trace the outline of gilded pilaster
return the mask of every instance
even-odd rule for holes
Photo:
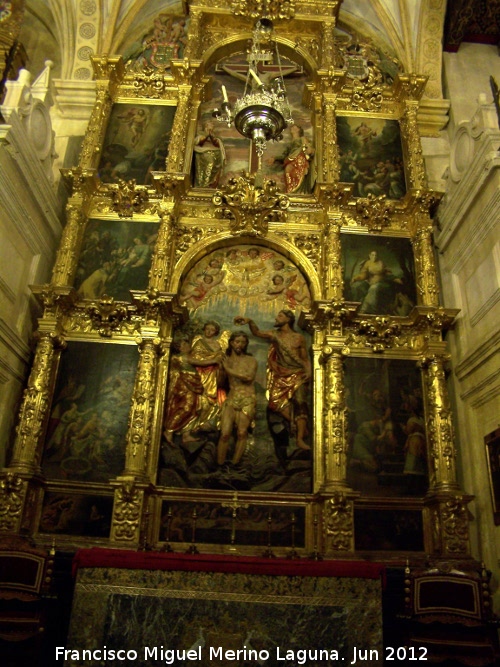
[[[430,491],[456,491],[458,487],[456,476],[456,456],[453,433],[452,418],[445,377],[444,364],[447,358],[439,355],[433,355],[423,360],[424,379],[426,388],[427,412],[427,435],[429,442],[429,450],[431,459],[430,482]]]
[[[335,20],[326,21],[322,24],[321,39],[321,60],[320,67],[328,67],[336,64],[335,51],[335,38],[334,40]]]
[[[343,293],[343,280],[341,264],[341,245],[340,232],[341,228],[340,221],[329,219],[325,226],[322,245],[323,251],[322,273],[324,282],[323,288],[326,299],[336,302],[341,302]]]
[[[166,171],[177,173],[184,171],[185,154],[186,150],[187,133],[189,125],[191,106],[190,101],[191,85],[180,85],[178,95],[178,103],[171,134],[172,138],[169,145],[169,151],[166,166]]]
[[[124,67],[121,57],[112,57],[103,56],[91,58],[96,82],[96,101],[89,120],[88,128],[85,134],[80,154],[79,167],[84,168],[92,168],[96,166],[104,140],[107,124],[113,103],[112,95],[124,75]]]
[[[147,466],[151,444],[152,429],[156,391],[155,392],[158,362],[159,338],[146,338],[139,340],[139,351],[140,357],[135,382],[127,438],[126,461],[124,475],[134,478],[145,479],[147,475]]]
[[[434,256],[433,247],[432,226],[429,224],[425,224],[418,229],[412,241],[415,249],[415,264],[417,276],[417,285],[419,302],[423,305],[435,307],[439,307],[439,290],[437,278],[437,273]]]
[[[324,464],[325,476],[323,488],[327,490],[342,488],[349,488],[346,481],[347,469],[347,443],[345,429],[345,417],[346,411],[343,372],[343,358],[341,352],[333,350],[330,346],[326,346],[323,351],[326,358],[325,365],[325,379],[324,383],[325,391],[323,420],[324,440]]]
[[[407,101],[406,104],[405,114],[401,120],[401,134],[406,143],[409,160],[408,163],[410,165],[408,186],[412,188],[421,189],[427,187],[427,179],[420,135],[417,122],[418,106],[418,101]]]
[[[12,459],[9,467],[13,470],[29,474],[40,474],[41,442],[47,421],[51,398],[51,388],[57,355],[55,348],[62,345],[61,339],[54,333],[47,332],[40,335],[31,372],[29,378],[27,387],[24,392],[20,413]]]
[[[200,10],[191,8],[189,15],[189,28],[188,39],[184,53],[185,58],[194,58],[198,57],[198,49],[201,42],[201,34],[202,14]]]
[[[171,211],[166,211],[161,214],[161,219],[155,251],[152,257],[152,262],[150,272],[150,289],[162,292],[167,289],[167,284],[172,268],[172,258],[175,245],[173,241],[175,222]]]
[[[67,222],[64,228],[52,275],[52,283],[56,285],[70,285],[73,281],[77,266],[77,258],[78,258],[85,228],[86,218],[82,211],[81,202],[71,202],[66,206]]]
[[[323,114],[324,118],[323,131],[324,152],[323,157],[323,178],[325,182],[338,181],[340,178],[340,167],[338,154],[337,135],[337,130],[335,113],[336,105],[334,96],[328,95],[324,95],[323,104]]]

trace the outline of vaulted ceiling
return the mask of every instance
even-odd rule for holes
[[[55,62],[53,77],[63,79],[88,79],[92,77],[90,57],[95,54],[122,54],[150,30],[155,17],[162,13],[184,14],[189,3],[178,0],[25,0],[25,19],[20,38],[30,56],[29,67],[34,75],[42,68],[45,58]],[[342,0],[338,23],[339,27],[355,32],[372,40],[394,54],[408,72],[427,74],[430,79],[425,93],[428,98],[442,98],[441,81],[441,56],[446,17],[446,39],[456,47],[471,30],[488,32],[488,38],[494,40],[500,35],[500,0],[418,0]]]

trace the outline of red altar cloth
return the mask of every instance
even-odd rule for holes
[[[204,571],[230,573],[240,573],[260,575],[346,577],[375,579],[380,578],[385,586],[385,565],[363,561],[347,561],[327,560],[321,561],[298,559],[245,557],[225,555],[140,552],[127,550],[96,548],[82,549],[76,552],[73,562],[73,575],[80,568],[95,568],[100,567],[130,569],[159,570]]]

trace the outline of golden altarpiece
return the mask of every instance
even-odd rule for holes
[[[294,124],[258,158],[250,141],[212,115],[214,108],[239,99],[248,70],[246,54],[259,2],[191,2],[188,17],[159,17],[136,51],[123,57],[105,56],[93,58],[97,97],[77,166],[64,172],[69,191],[66,225],[50,283],[32,288],[43,306],[33,366],[23,399],[9,467],[2,472],[0,491],[0,530],[71,548],[92,545],[185,552],[384,559],[403,553],[449,559],[469,559],[467,497],[457,485],[454,439],[445,375],[448,356],[444,335],[457,313],[440,306],[432,239],[432,215],[441,195],[428,189],[417,119],[426,77],[403,72],[398,62],[375,45],[336,27],[340,2],[270,3],[262,18],[272,18]],[[264,62],[259,72],[270,81],[276,76],[276,63]]]

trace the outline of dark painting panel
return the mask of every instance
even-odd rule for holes
[[[162,505],[160,540],[167,543],[182,543],[250,545],[260,546],[264,549],[278,547],[293,549],[305,547],[305,508],[289,506],[278,508],[227,500],[226,502],[210,503],[171,501],[164,501]]]
[[[340,604],[329,606],[323,600],[323,604],[280,604],[278,595],[273,596],[278,602],[242,600],[208,599],[119,595],[111,595],[104,628],[104,643],[116,649],[130,649],[137,650],[141,647],[160,647],[176,651],[200,650],[200,658],[196,661],[201,667],[264,664],[268,667],[299,664],[300,659],[307,665],[343,663],[352,660],[352,651],[348,645],[348,610]],[[135,664],[145,666],[160,658],[159,650],[153,654],[139,650]],[[253,654],[240,654],[238,661],[225,652],[243,650],[244,647],[257,653],[257,660]],[[328,651],[320,660],[319,650]],[[135,620],[133,626],[123,619]],[[180,659],[173,664],[183,664]]]
[[[424,542],[422,512],[415,510],[401,510],[391,509],[387,510],[375,509],[355,509],[354,515],[355,533],[355,550],[388,551],[424,551]]]
[[[117,103],[113,105],[105,136],[98,172],[99,177],[103,182],[116,183],[120,180],[128,181],[134,179],[138,185],[148,185],[153,183],[151,172],[165,170],[166,161],[176,107],[164,105],[128,104]]]
[[[414,361],[389,359],[347,358],[345,362],[345,375],[348,427],[348,481],[351,486],[365,495],[382,497],[424,495],[428,485],[427,448],[421,374]]]
[[[348,301],[361,302],[358,313],[370,315],[390,315],[407,317],[417,301],[414,260],[411,240],[404,238],[351,234],[341,234],[342,264],[344,280],[344,298]]]
[[[163,485],[173,487],[295,492],[307,493],[311,490],[312,442],[310,364],[310,336],[299,329],[295,321],[289,342],[293,349],[279,359],[274,341],[253,334],[246,319],[252,318],[261,332],[276,334],[285,311],[297,321],[301,310],[310,306],[310,292],[304,276],[288,258],[265,247],[242,244],[212,252],[190,270],[180,287],[180,300],[189,309],[189,321],[175,331],[164,415],[163,443],[160,477]],[[246,366],[240,375],[249,376],[244,395],[237,399],[225,363]],[[231,350],[230,337],[238,333],[238,342],[247,344],[245,355]],[[223,441],[221,423],[230,418],[230,407],[235,411]]]
[[[340,181],[354,184],[353,193],[354,197],[365,197],[369,195],[382,196],[397,200],[402,198],[406,192],[406,186],[400,129],[398,121],[373,118],[337,116],[337,138],[340,151]]]
[[[87,224],[75,278],[75,287],[82,299],[98,299],[105,295],[121,300],[130,301],[130,290],[143,290],[147,288],[152,255],[157,238],[158,224],[152,223],[90,219]]]
[[[91,537],[109,537],[113,504],[113,497],[94,495],[51,491],[45,493],[39,527],[39,531],[43,533],[73,535]]]
[[[125,439],[138,356],[137,347],[133,345],[117,345],[90,343],[69,342],[61,357],[47,432],[42,468],[46,478],[79,481],[106,482],[123,471],[125,459]]]
[[[236,178],[247,172],[256,173],[258,166],[257,154],[251,141],[238,133],[234,126],[216,120],[212,115],[215,108],[221,109],[223,99],[221,89],[224,84],[231,106],[244,95],[247,62],[238,57],[219,65],[215,73],[212,91],[212,99],[202,105],[195,138],[193,158],[193,183],[196,187],[213,188],[226,184],[230,178]],[[279,189],[290,194],[306,194],[311,192],[316,180],[315,148],[309,110],[302,105],[303,90],[307,79],[299,67],[287,60],[284,65],[286,90],[294,123],[285,129],[282,140],[268,143],[262,159],[261,169],[264,180],[274,180],[278,185]],[[269,66],[269,70],[276,70],[274,66]]]

